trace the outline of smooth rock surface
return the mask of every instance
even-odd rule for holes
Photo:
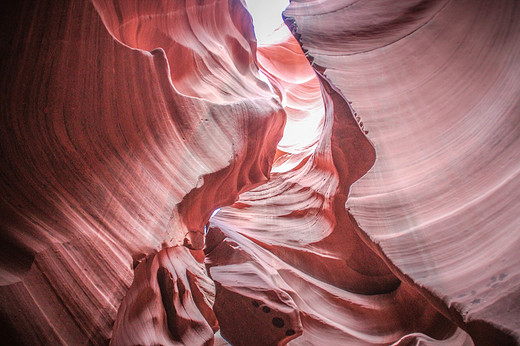
[[[316,148],[301,164],[287,171],[272,174],[269,182],[253,190],[243,193],[233,206],[222,208],[211,220],[206,245],[206,259],[209,274],[216,284],[216,299],[215,303],[217,318],[233,315],[234,308],[226,293],[231,289],[240,295],[240,300],[261,302],[269,307],[278,305],[278,296],[285,296],[289,306],[300,315],[298,330],[291,327],[285,331],[298,336],[291,344],[407,344],[412,342],[473,344],[469,336],[447,319],[411,285],[398,279],[379,256],[375,247],[371,248],[359,236],[355,224],[351,223],[344,206],[350,185],[369,170],[375,159],[374,150],[358,125],[346,101],[324,81],[315,86],[323,92],[324,125]],[[237,339],[244,327],[240,323],[221,325],[221,334],[233,344],[242,344],[243,337]],[[255,324],[258,335],[271,335],[279,330],[266,319]],[[255,322],[263,314],[252,308],[242,310],[241,319]],[[281,313],[276,311],[270,315],[280,318]],[[266,301],[266,296],[275,298]],[[282,339],[276,342],[291,341]]]
[[[106,3],[83,1],[27,1],[2,5],[2,54],[0,58],[2,110],[0,132],[0,207],[1,215],[0,310],[3,342],[29,344],[102,344],[110,340],[117,311],[133,280],[133,268],[158,251],[172,246],[203,247],[204,227],[214,208],[234,202],[240,192],[266,181],[285,122],[285,115],[278,101],[248,62],[255,59],[252,31],[235,31],[228,40],[240,40],[249,49],[238,55],[226,48],[228,64],[214,73],[238,80],[244,87],[231,86],[237,92],[232,95],[211,83],[198,87],[201,97],[186,96],[175,88],[184,84],[172,78],[172,70],[198,74],[193,65],[172,65],[168,55],[176,42],[145,36],[151,33],[139,25],[140,19],[148,23],[153,11],[164,11],[153,2],[122,2],[115,13],[128,13],[128,20],[141,11],[147,14],[124,24],[126,35],[143,33],[141,40],[149,45],[131,47],[109,35],[116,25]],[[204,11],[204,23],[195,28],[198,35],[212,37],[215,27],[206,22],[208,11],[221,29],[247,24],[248,14],[239,2],[229,9],[227,1],[215,1],[216,10],[194,2],[185,16],[197,18]],[[184,39],[193,43],[185,53],[211,55],[209,48],[194,37]],[[165,325],[146,325],[144,319],[141,325],[134,320],[128,327],[164,329]],[[252,72],[243,76],[234,66],[244,64]],[[186,270],[197,270],[185,259]],[[137,342],[147,344],[153,342],[143,337]]]
[[[516,19],[520,14],[517,1],[347,1],[330,1],[294,1],[285,13],[315,67],[351,102],[376,152],[376,160],[371,170],[351,188],[347,206],[369,241],[378,244],[387,258],[411,281],[437,298],[437,306],[461,325],[480,343],[518,343],[520,339],[520,215],[519,211],[520,189],[520,107],[520,23]]]
[[[242,0],[70,0],[24,1],[0,4],[0,339],[3,344],[42,345],[157,345],[503,345],[520,343],[520,177],[520,22],[520,7],[515,0],[406,1],[294,0],[284,14],[288,28],[280,27],[268,41],[256,43],[251,18]]]

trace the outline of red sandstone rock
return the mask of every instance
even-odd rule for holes
[[[0,91],[2,103],[0,134],[0,314],[2,342],[9,344],[227,344],[222,336],[234,345],[438,344],[457,345],[518,343],[520,338],[518,206],[518,96],[520,76],[518,7],[514,1],[326,1],[294,0],[285,15],[307,56],[290,35],[272,45],[256,45],[249,16],[240,0],[170,1],[82,0],[78,1],[25,1],[0,7]],[[222,209],[207,225],[213,209],[232,204]],[[308,66],[306,55],[319,75]]]
[[[219,206],[232,203],[240,192],[266,181],[285,120],[284,113],[265,83],[255,77],[253,67],[248,75],[241,75],[233,65],[255,60],[251,31],[235,31],[229,38],[232,46],[235,39],[247,45],[248,52],[219,56],[227,62],[215,75],[237,81],[232,96],[212,81],[196,87],[201,97],[212,96],[212,100],[184,96],[171,84],[170,71],[183,71],[198,74],[193,65],[171,65],[168,54],[171,49],[159,45],[175,42],[142,38],[150,47],[124,46],[108,33],[115,29],[112,14],[96,1],[96,9],[89,1],[26,1],[1,8],[2,35],[10,40],[0,58],[2,107],[0,142],[1,153],[0,206],[1,213],[0,312],[2,317],[3,343],[64,344],[104,343],[110,339],[117,310],[133,279],[132,267],[157,251],[172,246],[202,247],[203,229],[212,211]],[[210,11],[215,25],[204,26],[208,18],[204,5],[192,4],[188,18],[197,18],[198,9],[206,13],[203,23],[195,28],[198,35],[208,37],[208,44],[189,37],[191,55],[211,55],[208,45],[218,44],[211,39],[216,24],[227,28],[247,24],[247,12],[236,2],[230,10],[227,1],[214,1],[218,6]],[[124,25],[126,35],[141,33],[139,20],[148,20],[152,10],[163,11],[151,2],[139,3],[139,10],[147,14]],[[135,329],[155,328],[164,332],[164,322],[158,326],[133,320],[117,323]],[[146,336],[154,333],[144,329],[138,342],[147,344]],[[115,13],[135,13],[120,4]],[[188,270],[200,270],[185,261]]]
[[[151,258],[137,266],[133,283],[128,290],[118,311],[118,315],[115,322],[111,344],[116,345],[161,344],[196,345],[211,344],[214,334],[218,329],[218,323],[212,309],[214,298],[214,284],[207,276],[202,264],[198,264],[188,250],[183,245],[163,250]]]
[[[267,306],[276,305],[276,299],[265,301],[265,297],[255,291],[274,293],[281,289],[287,294],[293,308],[300,315],[302,335],[294,340],[294,344],[376,344],[407,343],[412,339],[472,344],[469,336],[447,319],[411,285],[398,279],[373,249],[366,245],[349,219],[344,206],[349,186],[369,169],[375,158],[373,148],[364,136],[343,98],[324,83],[325,124],[316,150],[302,165],[284,173],[273,173],[269,182],[241,195],[235,206],[222,208],[212,221],[206,243],[207,262],[210,276],[216,283],[216,306],[222,306],[216,317],[234,315],[234,307],[220,285],[230,286],[231,278],[237,279],[234,288],[241,287],[242,300],[263,300]],[[244,327],[236,323],[220,326],[223,337],[240,335]],[[270,335],[278,329],[266,319],[257,323],[258,335]],[[257,319],[258,312],[253,309],[243,309],[241,318],[248,321]],[[250,283],[249,290],[242,289],[246,282]]]
[[[314,71],[303,54],[299,45],[286,26],[281,26],[275,33],[278,41],[259,45],[257,55],[260,69],[269,79],[272,86],[280,96],[287,115],[287,121],[282,139],[278,144],[279,155],[277,157],[276,164],[271,171],[276,172],[287,171],[297,166],[314,151],[320,138],[323,127],[324,115],[324,106],[318,79]]]

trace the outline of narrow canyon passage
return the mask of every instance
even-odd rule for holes
[[[350,185],[369,170],[374,161],[374,150],[364,136],[364,129],[356,122],[354,112],[342,96],[332,91],[325,79],[320,80],[287,27],[283,25],[258,44],[257,57],[259,66],[279,94],[288,118],[268,182],[250,191],[242,193],[234,205],[222,208],[211,220],[205,250],[209,274],[217,286],[214,310],[224,337],[232,344],[242,345],[263,344],[284,344],[293,340],[295,344],[320,344],[324,342],[335,344],[389,344],[402,341],[435,339],[447,342],[471,343],[469,336],[453,325],[420,295],[414,287],[400,281],[374,251],[364,243],[348,216],[344,207]],[[378,320],[376,315],[384,315],[386,319]]]
[[[113,344],[117,345],[496,345],[520,343],[520,294],[519,173],[520,22],[514,20],[520,11],[515,1],[383,1],[295,0],[290,3],[234,0],[131,1],[123,0],[25,0],[0,6],[0,89],[2,103],[0,134],[0,340],[6,344],[37,345]]]

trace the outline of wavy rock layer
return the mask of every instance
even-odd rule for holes
[[[274,91],[280,96],[287,116],[287,120],[282,139],[278,144],[278,159],[272,171],[279,172],[291,170],[314,152],[318,144],[323,128],[325,110],[318,77],[303,54],[299,45],[287,27],[283,25],[272,34],[278,39],[267,44],[259,44],[257,53],[258,63],[261,70],[268,78]]]
[[[315,150],[293,169],[278,173],[273,173],[269,182],[253,190],[241,194],[238,202],[230,207],[223,208],[211,220],[206,245],[207,264],[211,278],[216,282],[215,312],[219,321],[233,316],[235,307],[231,302],[240,302],[242,315],[231,323],[221,323],[221,334],[233,344],[260,344],[251,333],[252,325],[259,335],[277,336],[269,344],[289,342],[295,335],[294,344],[377,344],[406,343],[420,341],[432,343],[438,341],[472,345],[471,339],[427,302],[413,286],[398,279],[376,253],[359,236],[355,224],[351,223],[344,207],[350,185],[364,174],[375,161],[374,150],[365,137],[345,100],[324,82],[322,89],[318,81],[314,87],[323,92],[324,125]],[[271,56],[283,53],[292,42],[271,46]],[[271,57],[273,65],[283,66],[283,61]],[[269,75],[276,80],[276,69],[272,69]],[[286,85],[283,75],[276,83]]]
[[[182,282],[196,302],[187,308],[191,313],[208,308],[208,304],[200,304],[199,281],[184,278],[183,270],[200,278],[202,271],[185,251],[168,249],[183,263],[161,264],[157,275],[148,272],[164,261],[161,252],[158,258],[139,262],[164,248],[183,245],[194,249],[203,247],[204,226],[214,208],[234,202],[240,192],[266,181],[285,120],[284,112],[265,84],[257,78],[248,62],[255,59],[251,31],[236,29],[229,37],[232,47],[238,39],[245,50],[238,55],[226,48],[228,64],[222,64],[215,73],[239,80],[245,86],[232,95],[208,82],[196,88],[205,99],[185,96],[175,88],[184,86],[176,74],[180,71],[199,74],[200,59],[194,59],[194,65],[170,65],[170,54],[211,55],[210,48],[200,37],[213,37],[215,26],[224,30],[249,23],[247,13],[238,2],[229,9],[227,1],[215,1],[212,10],[203,4],[193,3],[179,17],[204,20],[190,32],[187,28],[182,54],[175,51],[176,45],[148,27],[154,12],[162,13],[165,9],[151,2],[113,4],[114,12],[109,12],[107,4],[95,1],[96,9],[89,1],[25,1],[12,6],[2,5],[2,32],[9,41],[2,47],[0,92],[2,96],[0,204],[1,213],[0,312],[5,342],[29,344],[65,344],[104,343],[111,338],[114,320],[123,296],[132,294],[146,283],[135,281],[130,291],[135,266],[140,278],[145,277],[152,289],[142,294],[156,309],[153,316],[166,315],[160,324],[147,324],[149,315],[139,314],[131,303],[136,321],[118,321],[116,326],[149,329],[142,338],[131,341],[148,344],[157,339],[145,337],[170,329],[177,300],[156,307],[157,279],[162,293],[169,293]],[[180,339],[187,344],[194,332],[169,330],[173,333],[187,334]],[[251,73],[245,75],[238,72],[234,65],[246,64]],[[127,343],[117,327],[114,343]],[[126,36],[117,41],[108,32],[124,32]],[[181,277],[175,287],[171,277]],[[155,25],[164,29],[162,20]]]
[[[195,344],[199,345],[211,343],[218,328],[218,323],[212,309],[214,300],[214,284],[207,276],[202,264],[197,263],[194,257],[186,247],[179,246],[166,249],[136,267],[134,281],[127,292],[118,311],[118,315],[114,326],[111,344],[116,345],[136,345],[141,344],[182,345]]]
[[[374,166],[360,181],[353,185],[347,204],[350,211],[370,242],[376,243],[405,279],[423,288],[441,310],[462,326],[480,343],[518,343],[520,339],[520,243],[518,203],[520,199],[519,105],[520,80],[519,7],[516,1],[409,1],[396,3],[392,1],[323,1],[294,1],[285,14],[314,64],[352,103],[370,140],[375,148],[377,157]]]
[[[224,345],[226,339],[234,345],[435,344],[460,345],[519,343],[520,338],[519,177],[519,101],[520,82],[519,7],[514,0],[408,1],[293,1],[285,15],[295,36],[281,35],[281,41],[257,47],[249,14],[240,0],[130,1],[123,0],[27,1],[0,5],[0,301],[1,341],[7,344],[127,344]],[[208,223],[213,210],[223,207]]]

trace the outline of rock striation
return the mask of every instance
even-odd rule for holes
[[[170,277],[178,277],[193,298],[205,291],[206,281],[182,278],[182,265],[197,279],[203,272],[184,250],[169,250],[177,245],[202,250],[205,226],[213,210],[219,206],[233,203],[238,194],[267,180],[278,142],[282,136],[285,114],[279,102],[259,78],[257,68],[247,62],[256,58],[252,31],[236,29],[230,33],[229,28],[250,24],[249,16],[242,4],[224,1],[186,6],[190,10],[179,13],[167,23],[199,19],[204,21],[189,34],[185,27],[184,47],[191,42],[188,52],[164,34],[163,20],[150,25],[150,18],[161,18],[166,9],[151,1],[111,3],[80,1],[23,1],[16,4],[2,4],[2,34],[9,40],[2,47],[0,92],[2,96],[0,207],[1,213],[0,313],[3,329],[2,340],[8,343],[33,344],[104,344],[114,336],[113,343],[163,343],[167,340],[198,344],[190,339],[195,333],[180,331],[167,336],[163,333],[172,323],[170,310],[176,303],[171,301],[152,314],[141,314],[132,302],[133,294],[139,295],[145,306],[173,290]],[[214,80],[200,81],[196,94],[187,90],[190,78],[200,79],[194,65],[175,65],[169,54],[187,58],[199,67],[203,58],[213,57],[214,78],[234,78],[238,84],[229,86],[236,93],[230,93]],[[113,332],[114,322],[123,298],[132,310],[131,321],[117,321]],[[221,27],[229,43],[224,50],[213,38],[215,26]],[[137,339],[123,338],[121,328],[136,329],[136,325],[144,329]],[[208,305],[199,297],[194,305],[186,307],[191,313]],[[169,263],[162,257],[177,253],[181,264]],[[189,75],[184,83],[177,74],[180,70]],[[236,68],[245,64],[249,74],[243,74]],[[150,323],[158,314],[163,324]],[[133,282],[134,277],[151,282]],[[198,39],[207,36],[206,43]]]
[[[488,345],[520,343],[519,127],[520,63],[520,8],[514,0],[362,1],[294,0],[283,14],[287,25],[277,29],[276,41],[256,42],[251,17],[243,0],[166,1],[86,0],[23,1],[0,5],[0,338],[4,344],[232,345]]]
[[[472,344],[470,337],[445,317],[410,284],[400,280],[372,247],[364,241],[344,208],[350,186],[370,169],[375,159],[375,151],[356,121],[349,105],[326,81],[315,76],[314,90],[322,94],[323,124],[318,142],[310,155],[289,170],[277,171],[278,164],[286,165],[281,155],[275,163],[269,183],[242,194],[236,204],[221,209],[211,220],[205,251],[209,274],[216,284],[215,312],[219,321],[233,314],[234,304],[230,304],[230,291],[243,308],[240,322],[221,324],[221,334],[232,344],[255,344],[256,332],[251,336],[251,325],[261,335],[279,335],[278,339],[265,344],[291,343],[298,344],[407,344],[414,340],[440,340],[447,343]],[[271,77],[282,87],[287,84],[285,76],[277,77],[275,65],[280,69],[286,62],[270,58]],[[276,51],[286,51],[296,42],[291,38],[270,48],[270,56],[276,57]],[[290,307],[299,313],[297,321],[285,311]],[[275,319],[283,319],[284,325],[275,324]]]
[[[406,280],[420,287],[444,314],[468,331],[478,344],[518,343],[520,338],[520,292],[519,183],[518,147],[520,72],[519,22],[515,20],[520,10],[515,1],[412,1],[398,2],[332,1],[316,2],[294,1],[284,14],[316,68],[350,101],[376,152],[375,164],[365,176],[352,186],[347,207],[370,243],[375,243]]]

